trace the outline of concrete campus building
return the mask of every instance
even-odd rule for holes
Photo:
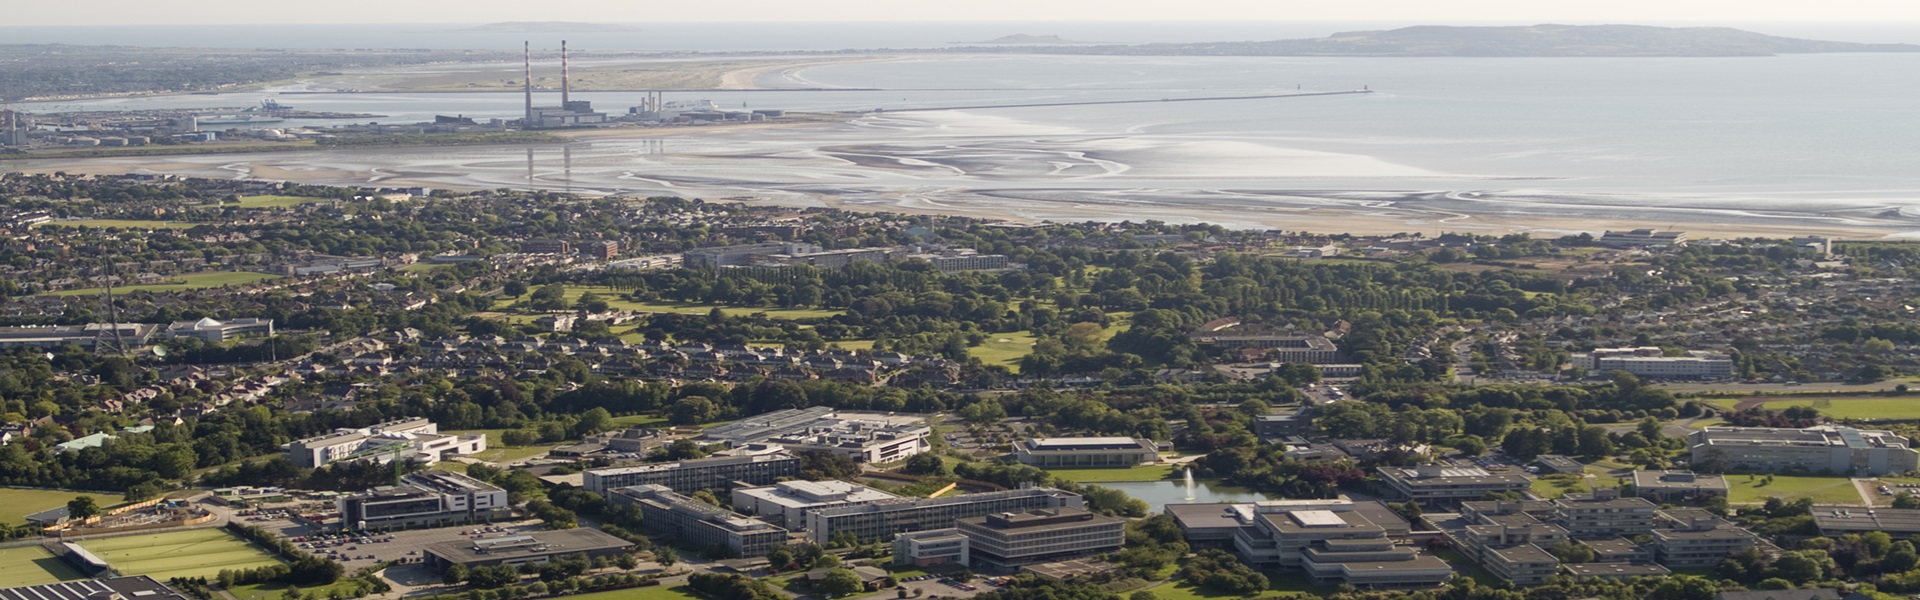
[[[619,538],[595,529],[565,529],[469,540],[457,540],[427,546],[422,553],[425,563],[440,571],[456,564],[469,567],[500,565],[541,564],[575,556],[587,557],[614,556],[624,553],[632,544]]]
[[[484,522],[511,517],[512,511],[507,492],[501,488],[458,473],[434,470],[425,470],[402,476],[400,485],[377,488],[367,492],[337,499],[336,506],[341,515],[341,528],[346,529],[429,526],[443,526]]]
[[[188,600],[192,597],[175,590],[149,576],[139,576],[86,579],[56,583],[0,588],[0,600]]]
[[[160,329],[159,325],[145,324],[125,324],[94,323],[82,325],[0,327],[0,349],[21,348],[38,348],[55,349],[71,345],[92,349],[103,341],[111,342],[117,339],[130,347],[146,346],[152,343]]]
[[[1695,466],[1723,460],[1726,470],[1776,472],[1798,470],[1839,475],[1884,475],[1905,473],[1920,469],[1920,453],[1909,447],[1907,438],[1886,430],[1865,430],[1833,425],[1823,425],[1802,429],[1745,428],[1739,427],[1708,427],[1688,435],[1692,462]]]
[[[954,529],[967,538],[970,561],[977,566],[992,568],[1007,568],[1097,554],[1119,550],[1125,543],[1125,519],[1103,516],[1077,508],[1063,507],[1022,512],[999,513],[956,520]]]
[[[1416,501],[1429,506],[1448,505],[1462,501],[1480,499],[1490,492],[1520,492],[1530,488],[1531,482],[1524,476],[1512,474],[1496,474],[1477,467],[1458,467],[1435,465],[1424,465],[1415,468],[1383,467],[1379,469],[1379,474],[1390,492],[1399,499]]]
[[[208,343],[220,343],[241,337],[255,335],[272,336],[274,332],[274,321],[270,319],[246,318],[220,321],[209,318],[204,318],[197,321],[174,322],[166,328],[167,336],[174,338],[193,338],[200,339]]]
[[[613,489],[642,485],[663,485],[676,491],[688,493],[705,489],[723,489],[738,481],[753,485],[770,485],[780,478],[798,476],[800,464],[799,459],[783,452],[759,455],[714,457],[640,466],[591,469],[583,472],[583,489],[605,496]]]
[[[922,531],[901,533],[893,542],[894,565],[930,566],[951,564],[971,565],[970,539],[954,527]]]
[[[1628,537],[1652,534],[1661,523],[1656,506],[1643,498],[1621,497],[1617,488],[1600,488],[1589,494],[1572,494],[1550,501],[1471,501],[1461,503],[1459,514],[1436,514],[1425,517],[1450,538],[1466,557],[1483,565],[1490,573],[1519,585],[1536,585],[1561,572],[1578,577],[1606,577],[1654,576],[1671,573],[1667,566],[1655,563],[1655,549],[1631,542]],[[1594,550],[1595,563],[1583,565],[1564,564],[1547,550],[1566,543],[1583,544]]]
[[[1049,488],[1030,488],[934,498],[906,499],[820,509],[806,512],[805,528],[811,542],[827,546],[836,536],[850,537],[861,542],[886,539],[901,533],[950,528],[956,520],[999,513],[1065,508],[1084,508],[1083,498],[1077,494]]]
[[[1014,442],[1014,457],[1021,463],[1034,466],[1067,468],[1130,467],[1159,460],[1158,445],[1151,440],[1123,437],[1065,437],[1061,438],[1036,438]]]
[[[736,511],[748,515],[756,515],[770,523],[791,529],[804,529],[806,522],[805,515],[808,511],[840,506],[863,504],[900,499],[896,495],[854,483],[839,481],[784,481],[771,486],[734,489],[731,494],[731,504]]]
[[[1454,573],[1444,561],[1409,547],[1412,526],[1379,501],[1325,500],[1282,500],[1241,503],[1168,504],[1165,509],[1181,529],[1190,546],[1197,548],[1224,548],[1234,551],[1241,559],[1257,567],[1303,571],[1313,582],[1326,584],[1349,583],[1356,586],[1382,588],[1412,588],[1436,586]]]
[[[1715,497],[1725,497],[1729,495],[1729,486],[1724,476],[1716,474],[1701,474],[1688,471],[1668,470],[1664,471],[1634,470],[1633,477],[1635,496],[1659,502],[1679,502],[1691,499],[1703,499]]]
[[[1658,347],[1596,349],[1588,353],[1575,354],[1571,360],[1572,365],[1593,374],[1602,374],[1614,371],[1625,371],[1638,377],[1652,379],[1724,379],[1734,377],[1734,366],[1730,357],[1720,353],[1691,352],[1688,356],[1670,357],[1664,355],[1664,350]]]
[[[859,463],[883,463],[900,461],[931,448],[926,438],[932,433],[924,415],[898,415],[886,413],[840,411],[830,407],[812,407],[803,409],[786,409],[745,418],[706,430],[701,439],[724,443],[734,449],[756,444],[778,445],[792,451],[821,451],[839,453]]]
[[[786,543],[788,531],[766,522],[748,518],[728,510],[684,496],[663,485],[650,484],[614,489],[608,496],[609,501],[618,504],[633,504],[640,507],[646,527],[658,532],[671,534],[683,543],[699,548],[724,547],[736,556],[749,557],[764,556]]]
[[[436,464],[447,455],[468,455],[486,450],[486,437],[481,434],[459,436],[438,434],[436,425],[424,417],[389,421],[358,429],[341,429],[329,434],[297,440],[284,446],[289,461],[302,468],[318,468],[335,462],[367,460],[375,460],[383,463],[410,458],[426,465]]]

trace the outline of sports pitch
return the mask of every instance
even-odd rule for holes
[[[20,547],[0,549],[0,585],[16,586],[35,585],[85,579],[84,575],[69,563],[39,546]]]
[[[276,557],[257,547],[220,529],[203,529],[181,532],[81,541],[80,545],[126,575],[148,575],[163,581],[175,577],[216,577],[221,570],[242,570],[281,563]]]

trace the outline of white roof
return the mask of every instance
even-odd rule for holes
[[[1323,510],[1302,510],[1289,513],[1293,519],[1303,527],[1343,527],[1347,525],[1346,521],[1333,511]]]

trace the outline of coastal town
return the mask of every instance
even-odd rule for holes
[[[1554,237],[1414,234],[1362,236],[1159,223],[1035,223],[618,195],[299,185],[265,180],[15,173],[0,176],[0,354],[0,494],[15,509],[0,556],[6,598],[412,598],[490,600],[577,594],[603,598],[1111,598],[1449,598],[1461,592],[1739,600],[1792,590],[1808,598],[1889,597],[1920,592],[1920,413],[1914,412],[1918,246],[1817,236],[1696,238],[1679,229],[1640,229]]]

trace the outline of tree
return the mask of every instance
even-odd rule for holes
[[[1712,600],[1719,590],[1713,581],[1702,577],[1687,575],[1677,575],[1664,578],[1647,597],[1648,600]]]
[[[677,554],[671,547],[658,547],[654,550],[655,560],[664,567],[670,567],[678,562]]]
[[[670,407],[668,411],[669,421],[676,425],[692,425],[710,421],[718,416],[718,409],[711,400],[701,396],[689,396],[680,400]]]
[[[1896,495],[1893,500],[1892,507],[1898,509],[1909,509],[1920,508],[1920,498],[1909,492],[1903,491]]]
[[[575,436],[582,437],[600,432],[612,427],[612,416],[605,408],[595,407],[581,414],[573,429]]]
[[[949,471],[944,461],[938,456],[931,453],[923,452],[909,458],[902,469],[908,474],[934,476],[946,475]]]
[[[864,590],[864,583],[860,577],[850,570],[837,568],[829,571],[819,580],[815,582],[813,586],[815,590],[821,592],[829,597],[850,595]]]
[[[78,496],[67,503],[69,519],[80,520],[100,515],[101,510],[96,501],[90,496]]]
[[[137,502],[146,500],[160,496],[162,491],[158,485],[152,482],[142,482],[129,487],[124,494],[123,500],[129,502]]]
[[[505,283],[502,288],[502,294],[510,298],[516,298],[526,294],[529,288],[526,283],[516,280],[512,280]]]
[[[959,411],[959,415],[967,421],[975,423],[991,423],[996,422],[1007,417],[1007,413],[999,402],[994,400],[982,400],[965,406]]]
[[[464,565],[458,564],[453,564],[446,569],[442,574],[443,583],[450,585],[455,585],[464,582],[468,576],[468,569]]]

